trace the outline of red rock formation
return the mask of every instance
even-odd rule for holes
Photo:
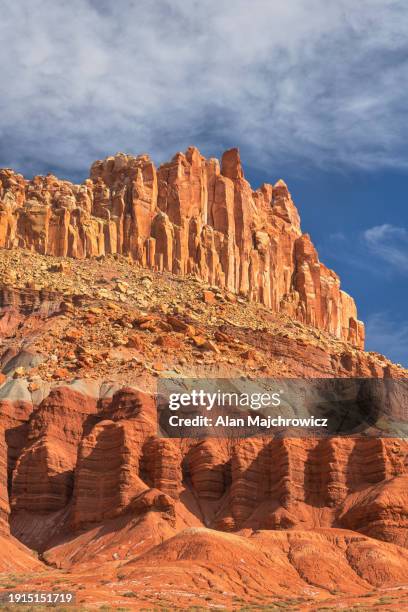
[[[150,486],[161,490],[175,499],[177,499],[181,488],[182,474],[181,464],[182,460],[178,446],[172,440],[156,438],[151,438],[145,445],[143,451],[143,468],[146,481],[149,482]]]
[[[148,396],[128,389],[116,393],[100,415],[101,419],[82,440],[79,450],[75,476],[75,485],[73,497],[72,524],[76,526],[86,523],[99,521],[119,515],[130,504],[133,499],[148,489],[148,485],[140,478],[143,445],[156,431],[152,416],[152,402]]]
[[[5,440],[5,433],[2,427],[0,431],[0,534],[9,534],[9,525],[8,520],[10,511],[7,486],[7,448]]]
[[[42,572],[44,567],[33,552],[24,546],[17,540],[9,535],[5,536],[0,533],[0,548],[1,552],[0,559],[0,572],[5,573],[9,573],[15,576],[17,572],[22,572],[27,574],[27,572]],[[8,586],[6,581],[2,580],[3,584],[7,588],[14,588],[14,583],[12,583]]]
[[[27,521],[43,534],[40,549],[47,549],[47,534],[43,529],[55,515],[62,529],[64,520],[59,513],[64,512],[72,531],[128,513],[138,516],[155,508],[173,520],[182,512],[193,511],[204,525],[223,531],[327,528],[340,527],[406,546],[406,444],[402,441],[371,438],[337,438],[318,440],[256,438],[244,440],[222,440],[184,441],[157,438],[152,403],[148,396],[125,388],[97,405],[94,399],[60,386],[33,413],[23,404],[13,404],[14,419],[7,420],[7,409],[3,408],[2,426],[7,440],[0,456],[0,524],[4,534],[8,529],[9,504],[7,490],[7,445],[13,530],[25,544],[33,545],[33,534],[27,528]],[[55,539],[55,528],[49,527],[48,541]]]
[[[200,592],[201,588],[208,590],[208,580],[214,590],[228,591],[240,595],[245,592],[256,593],[259,589],[270,597],[271,593],[305,593],[305,587],[323,588],[351,593],[363,592],[380,584],[392,587],[401,582],[408,568],[408,554],[406,550],[379,543],[369,538],[358,536],[349,531],[337,530],[273,532],[258,532],[250,534],[245,539],[240,535],[219,533],[208,529],[193,528],[184,531],[169,539],[124,566],[125,575],[143,581],[143,576],[154,573],[154,567],[160,567],[168,577],[166,584],[174,589],[177,585],[177,569],[184,567],[183,577],[190,592]]]
[[[190,147],[185,154],[177,153],[172,160],[156,169],[147,155],[135,157],[121,154],[93,163],[89,178],[81,185],[74,185],[50,175],[27,180],[8,169],[0,170],[0,247],[20,246],[45,254],[82,258],[114,253],[128,255],[143,266],[184,275],[193,273],[210,283],[247,296],[252,300],[261,302],[275,311],[284,311],[301,321],[315,326],[360,347],[364,345],[364,326],[358,321],[354,300],[341,290],[338,276],[321,263],[309,237],[301,233],[299,216],[286,185],[281,179],[274,186],[265,184],[254,192],[244,177],[238,150],[232,149],[224,153],[220,167],[217,160],[204,158],[196,148]]]
[[[15,567],[36,568],[35,560],[13,539],[8,530],[23,543],[42,553],[47,562],[82,574],[86,563],[103,573],[122,560],[121,575],[146,579],[150,588],[160,592],[162,587],[151,568],[156,566],[189,587],[191,593],[200,593],[197,575],[203,576],[203,582],[222,574],[218,588],[234,593],[250,598],[258,594],[303,592],[306,584],[318,589],[342,589],[348,593],[363,593],[375,587],[395,587],[403,582],[408,561],[406,533],[406,442],[395,440],[338,438],[318,440],[256,438],[245,440],[174,440],[157,438],[152,398],[127,386],[99,400],[67,387],[57,387],[33,410],[29,403],[6,401],[0,403],[0,421],[5,442],[0,447],[0,537],[5,546],[0,568],[10,571],[15,556]],[[192,526],[209,526],[211,530],[179,531]]]
[[[277,441],[253,439],[242,441],[234,446],[232,460],[229,515],[223,512],[222,522],[236,529],[246,527],[257,529],[332,527],[337,526],[356,530],[385,539],[387,533],[399,534],[399,541],[405,542],[406,522],[401,495],[402,490],[395,484],[390,490],[390,484],[396,475],[406,473],[407,469],[398,441],[373,438],[333,438],[319,441],[295,439]],[[367,512],[368,502],[367,495],[370,500],[381,495],[388,512]],[[358,513],[358,508],[366,507],[365,517]],[[399,519],[390,524],[390,518],[399,513]]]
[[[244,176],[237,149],[226,152],[221,162],[205,159],[193,147],[156,170],[147,156],[133,158],[121,154],[93,164],[91,178],[79,187],[51,176],[26,180],[6,169],[0,173],[0,247],[22,246],[41,253],[82,259],[106,253],[123,253],[131,258],[104,258],[91,265],[78,261],[65,262],[19,251],[5,252],[0,293],[0,333],[4,345],[1,357],[0,451],[0,571],[43,568],[15,538],[41,554],[46,563],[71,571],[67,580],[97,584],[97,598],[87,600],[92,605],[113,592],[111,603],[117,607],[126,580],[148,607],[163,605],[200,605],[207,601],[209,588],[218,607],[236,608],[238,596],[246,602],[296,595],[326,598],[335,589],[365,595],[377,588],[396,589],[407,580],[407,446],[404,440],[367,438],[297,439],[231,439],[183,440],[161,439],[157,434],[154,397],[158,373],[216,372],[218,376],[258,375],[306,377],[401,377],[407,373],[381,356],[361,351],[364,331],[357,318],[353,300],[340,290],[339,278],[320,262],[308,235],[301,234],[299,216],[283,180],[253,191]],[[132,261],[152,269],[183,275],[192,274],[228,290],[222,292],[191,280],[136,270]],[[238,292],[266,305],[273,313],[235,297]],[[145,283],[153,286],[141,301],[133,300]],[[25,274],[29,264],[45,274]],[[47,579],[62,578],[48,567]]]
[[[38,512],[48,512],[58,510],[65,507],[71,497],[73,485],[73,473],[77,460],[77,450],[83,435],[92,420],[92,414],[96,412],[96,401],[75,391],[63,387],[55,390],[44,400],[31,416],[28,426],[28,440],[16,463],[13,473],[12,490],[12,506],[17,510],[28,510]]]
[[[407,511],[408,505],[407,474],[389,479],[385,482],[380,482],[349,496],[344,505],[340,520],[343,527],[357,529],[366,534],[379,539],[393,542],[408,549],[408,520]],[[401,443],[395,440],[393,451],[396,451]]]
[[[16,462],[27,442],[27,432],[28,434],[27,422],[32,411],[32,406],[29,402],[0,400],[0,405],[0,533],[9,533],[9,517],[10,511],[9,494],[11,479]]]
[[[124,507],[128,505],[132,498],[147,489],[147,485],[139,478],[139,465],[140,451],[138,451],[140,431],[136,424],[127,422],[118,423],[108,420],[103,420],[95,426],[90,434],[83,439],[79,453],[75,482],[73,514],[73,524],[77,526],[84,523],[99,521],[109,518],[121,513]]]

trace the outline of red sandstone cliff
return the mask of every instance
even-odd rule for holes
[[[91,178],[79,187],[50,176],[27,181],[10,171],[1,171],[0,254],[0,513],[0,570],[15,580],[21,569],[21,579],[29,590],[54,589],[56,581],[78,592],[78,603],[97,607],[102,603],[129,608],[222,607],[230,609],[267,600],[287,609],[321,609],[319,603],[330,600],[337,606],[378,604],[384,594],[392,600],[392,609],[403,609],[408,597],[402,592],[408,572],[407,505],[407,441],[377,438],[176,440],[158,438],[154,400],[157,376],[260,377],[353,377],[406,378],[407,372],[378,354],[363,352],[363,325],[357,321],[354,301],[340,290],[338,277],[320,263],[309,237],[301,234],[298,213],[283,182],[253,192],[244,178],[236,149],[224,154],[220,170],[217,160],[204,160],[194,148],[156,170],[147,157],[118,156],[93,164]]]
[[[280,179],[275,185],[264,184],[254,192],[244,177],[238,150],[234,149],[225,152],[220,165],[217,159],[205,159],[196,148],[190,147],[185,154],[177,153],[170,162],[162,165],[157,169],[147,155],[134,157],[121,154],[93,163],[89,179],[78,186],[51,176],[38,176],[29,181],[8,169],[0,170],[0,247],[23,247],[44,254],[82,258],[117,253],[128,255],[143,266],[156,270],[164,270],[183,275],[192,273],[209,283],[249,297],[251,301],[261,302],[276,312],[284,312],[302,322],[310,324],[360,347],[364,346],[364,326],[358,319],[353,298],[341,290],[338,276],[322,264],[308,235],[301,232],[299,216],[285,183]]]

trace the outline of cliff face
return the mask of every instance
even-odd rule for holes
[[[191,526],[199,524],[221,531],[332,528],[351,529],[407,548],[407,473],[405,441],[368,438],[337,438],[322,440],[256,438],[245,440],[171,440],[156,437],[155,408],[151,396],[126,387],[121,388],[110,398],[92,398],[66,386],[55,388],[32,412],[16,407],[14,411],[27,420],[20,442],[19,456],[11,463],[10,495],[11,523],[13,532],[25,545],[42,550],[52,547],[54,534],[69,528],[71,533],[128,513],[128,518],[159,511],[174,528],[184,512],[194,512],[186,521]],[[15,419],[6,428],[9,437],[18,423]],[[47,515],[54,525],[55,533],[48,531]],[[5,495],[4,520],[8,517],[7,491]],[[5,480],[6,470],[3,466],[1,477]],[[19,444],[9,446],[9,454]]]
[[[146,272],[124,258],[106,257],[92,262],[45,256],[16,249],[0,251],[0,337],[2,341],[0,392],[0,537],[16,537],[25,545],[44,554],[48,561],[68,568],[99,557],[101,543],[93,531],[113,520],[124,526],[140,521],[140,531],[126,538],[126,554],[135,555],[129,547],[137,547],[157,544],[186,527],[206,527],[224,534],[233,532],[332,529],[350,530],[396,545],[407,547],[406,499],[407,449],[406,440],[333,438],[328,440],[259,438],[244,440],[175,440],[158,438],[155,405],[157,376],[212,377],[357,377],[402,378],[408,373],[377,354],[368,353],[332,336],[224,291],[212,289],[195,279]],[[82,546],[81,533],[92,539]],[[73,558],[68,553],[72,545],[76,551]]]
[[[0,247],[23,247],[45,255],[66,256],[79,259],[117,253],[127,255],[144,267],[182,275],[193,274],[212,285],[246,296],[252,301],[262,303],[276,312],[283,312],[303,323],[310,324],[358,347],[364,347],[364,325],[357,320],[355,303],[351,297],[341,290],[338,276],[322,264],[308,235],[301,232],[299,215],[285,184],[281,179],[273,186],[266,183],[254,192],[244,177],[238,150],[232,149],[224,153],[221,164],[215,159],[205,159],[196,148],[189,148],[185,154],[177,153],[170,162],[156,168],[147,155],[133,157],[121,154],[93,163],[89,178],[81,185],[75,185],[52,176],[38,176],[30,181],[8,169],[0,170]]]
[[[243,174],[237,150],[225,152],[220,166],[216,160],[205,160],[194,148],[156,170],[147,157],[118,156],[93,164],[90,180],[79,186],[47,176],[28,181],[8,170],[0,171],[0,482],[0,572],[9,572],[13,582],[18,570],[30,591],[52,590],[57,582],[78,593],[78,604],[131,608],[237,608],[237,604],[274,603],[279,607],[315,610],[330,600],[339,607],[377,605],[383,593],[397,610],[407,605],[405,588],[408,569],[407,508],[408,453],[406,440],[365,438],[297,439],[165,439],[158,436],[155,404],[158,376],[223,378],[350,377],[407,378],[407,372],[377,353],[362,351],[364,329],[357,319],[354,301],[340,290],[339,278],[320,262],[309,237],[301,233],[298,213],[283,182],[252,191]]]
[[[5,441],[5,434],[3,426],[0,431],[0,503],[0,534],[8,534],[9,532],[8,518],[9,510],[9,505],[7,491],[7,447]]]

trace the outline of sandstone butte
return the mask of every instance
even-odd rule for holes
[[[408,372],[378,354],[363,352],[364,327],[357,319],[354,301],[340,290],[339,278],[320,263],[309,237],[301,234],[298,214],[283,181],[253,192],[244,178],[237,150],[225,152],[220,169],[217,160],[205,161],[193,147],[157,170],[146,156],[134,158],[120,154],[92,166],[90,179],[79,187],[51,176],[26,180],[9,170],[1,170],[0,351],[0,590],[75,590],[82,609],[249,609],[315,610],[341,608],[402,610],[408,608],[407,445],[404,439],[359,438],[303,439],[165,439],[158,436],[154,397],[158,375],[334,377],[406,378]]]
[[[226,288],[330,333],[360,347],[364,347],[364,326],[357,318],[356,306],[352,298],[341,289],[338,276],[321,263],[309,236],[301,231],[299,215],[285,183],[281,179],[274,185],[264,184],[254,192],[245,179],[238,150],[232,149],[224,153],[220,164],[216,158],[205,159],[196,148],[191,147],[184,153],[177,153],[170,162],[161,165],[157,170],[147,154],[136,157],[121,154],[93,163],[89,179],[79,186],[52,176],[38,176],[29,181],[8,169],[0,171],[0,248],[22,247],[43,254],[84,258],[117,253],[127,255],[143,266],[158,271],[166,270],[180,275],[195,274],[212,285]]]

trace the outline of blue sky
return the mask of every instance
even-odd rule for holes
[[[51,171],[62,177],[82,181],[92,161],[118,151],[133,153],[149,152],[157,164],[193,143],[206,155],[219,156],[224,149],[239,145],[248,178],[255,184],[285,178],[301,213],[304,230],[310,232],[322,260],[340,274],[344,288],[356,298],[361,318],[367,323],[367,346],[408,365],[408,215],[407,211],[408,149],[407,93],[408,89],[408,4],[394,0],[339,0],[329,3],[324,0],[189,0],[117,0],[72,0],[68,3],[57,0],[0,0],[2,55],[0,110],[0,166],[13,167],[28,176]]]

